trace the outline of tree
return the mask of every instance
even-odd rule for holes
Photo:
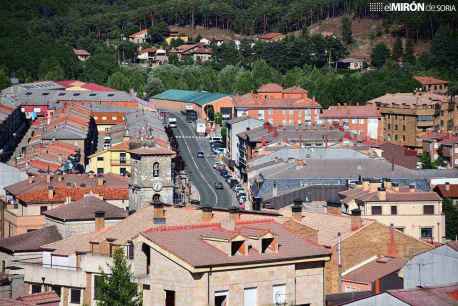
[[[425,152],[420,156],[420,160],[423,169],[437,169],[437,166],[435,162],[431,160],[430,155],[426,152]]]
[[[147,83],[145,87],[145,95],[148,97],[150,97],[160,93],[164,91],[164,87],[161,80],[159,78],[153,77],[154,78],[149,78]]]
[[[398,61],[403,55],[403,49],[402,42],[400,38],[401,37],[397,37],[394,44],[392,54],[392,58],[396,61]]]
[[[142,297],[137,286],[133,281],[133,275],[130,264],[127,261],[122,248],[117,248],[113,254],[113,265],[109,267],[111,271],[111,274],[107,274],[101,270],[100,289],[97,293],[98,306],[138,306],[142,305]]]
[[[224,144],[228,143],[226,142],[227,136],[227,129],[226,127],[222,127],[220,131],[222,140],[222,143]]]
[[[341,18],[342,36],[342,40],[347,44],[348,44],[352,43],[353,39],[352,38],[352,31],[351,26],[352,24],[350,18],[346,16],[345,16]]]
[[[408,39],[406,43],[406,44],[403,56],[403,61],[407,63],[414,64],[415,64],[414,45],[413,41],[410,39]]]
[[[4,69],[0,69],[0,90],[1,90],[10,86],[10,82],[7,74]]]
[[[372,65],[378,68],[382,68],[385,63],[387,59],[390,55],[390,52],[387,46],[383,43],[379,43],[373,48],[371,56],[371,61]]]
[[[444,199],[443,202],[443,212],[445,216],[446,236],[447,239],[455,240],[458,234],[458,208],[457,206],[453,204],[452,200],[448,199]]]
[[[41,61],[39,68],[39,79],[42,80],[61,80],[65,78],[65,73],[59,62],[58,62],[56,58],[46,58]]]
[[[148,31],[148,41],[154,44],[156,43],[160,43],[164,41],[165,37],[168,33],[168,28],[167,24],[163,21],[157,21]]]

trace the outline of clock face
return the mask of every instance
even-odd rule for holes
[[[160,182],[154,182],[152,188],[153,186],[153,190],[157,192],[159,192],[162,188],[162,183]]]

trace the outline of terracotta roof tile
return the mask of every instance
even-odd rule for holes
[[[275,38],[283,35],[282,33],[276,32],[269,32],[271,33],[267,33],[259,35],[258,34],[258,39],[265,40],[271,40]]]
[[[433,77],[416,76],[413,78],[423,85],[437,85],[448,84],[448,81],[438,79]]]
[[[446,184],[439,184],[441,185],[436,185],[436,187],[434,189],[441,197],[446,198],[458,198],[458,184],[450,184],[449,183],[448,188]]]
[[[48,292],[43,292],[22,296],[17,299],[21,301],[33,304],[34,305],[40,305],[44,304],[60,302],[60,299],[58,295],[53,291],[46,291]]]
[[[365,105],[363,106],[331,106],[321,114],[320,118],[325,119],[343,119],[364,118],[380,118],[381,114],[380,113],[375,105]]]
[[[343,272],[343,280],[359,283],[365,284],[369,284],[390,274],[400,270],[406,262],[406,260],[401,258],[389,257],[381,257],[375,259],[356,269],[348,273]]]

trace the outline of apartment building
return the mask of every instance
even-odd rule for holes
[[[364,180],[356,183],[354,187],[348,190],[339,193],[342,198],[343,208],[346,212],[373,219],[388,226],[392,226],[398,230],[418,239],[432,243],[439,243],[443,242],[445,234],[445,217],[442,211],[442,199],[434,192],[417,190],[413,184],[408,187],[399,187],[399,185],[388,180],[381,182],[378,180]]]
[[[262,85],[256,92],[246,94],[242,96],[234,96],[234,107],[236,117],[246,116],[270,123],[275,126],[313,126],[320,124],[320,115],[321,107],[314,97],[309,98],[306,90],[297,86],[284,89],[281,85],[272,83]]]
[[[89,163],[87,168],[94,173],[99,174],[111,173],[124,176],[131,172],[131,157],[129,152],[129,144],[128,140],[111,146],[107,146],[107,148],[101,151],[99,151],[89,156]]]
[[[26,131],[28,126],[28,122],[26,121],[25,117],[20,108],[12,104],[2,103],[4,101],[0,101],[0,162],[6,162],[10,158],[14,151],[17,145]]]
[[[133,240],[136,254],[134,261],[136,275],[143,287],[144,305],[180,305],[199,306],[210,305],[214,306],[235,305],[305,305],[316,306],[324,304],[324,263],[329,260],[329,250],[292,234],[282,225],[268,219],[255,221],[225,220],[221,223],[190,226],[162,227],[146,230]]]
[[[415,76],[414,79],[420,83],[423,91],[437,93],[442,94],[446,94],[448,91],[448,81],[443,80],[432,77],[426,76]]]
[[[321,114],[321,118],[322,124],[325,124],[336,127],[340,127],[356,136],[360,141],[371,140],[383,140],[383,129],[382,125],[381,114],[375,105],[353,105],[349,106],[345,105],[343,106],[331,106]]]
[[[445,166],[448,168],[458,168],[458,137],[447,133],[442,134],[434,134],[429,136],[422,139],[422,152],[427,153],[433,161],[434,161],[440,158],[441,160],[441,166]]]
[[[134,244],[134,238],[147,229],[166,226],[187,225],[197,225],[218,223],[229,218],[230,214],[227,210],[220,209],[185,207],[175,207],[159,203],[155,203],[138,210],[120,222],[110,227],[104,222],[104,218],[100,217],[96,231],[72,236],[43,246],[43,257],[39,263],[32,261],[24,261],[24,280],[28,287],[28,292],[39,292],[53,289],[60,293],[61,305],[65,306],[72,305],[84,305],[93,306],[97,305],[98,279],[102,268],[107,274],[109,271],[107,265],[112,263],[111,255],[113,250],[117,248],[123,248],[134,271],[145,269],[145,263],[137,268],[137,259],[143,256],[142,247]],[[277,215],[272,214],[249,212],[233,212],[241,222],[268,218]],[[150,289],[146,286],[142,287],[145,298],[150,295],[146,292],[154,287],[150,283]],[[166,277],[173,277],[173,273],[166,271]],[[135,282],[139,282],[140,277],[137,273]],[[151,260],[151,270],[156,263]],[[143,305],[152,305],[147,303]]]
[[[7,204],[3,210],[4,214],[2,220],[5,237],[8,237],[24,233],[31,230],[39,229],[45,225],[44,213],[63,204],[67,204],[73,201],[80,200],[86,194],[92,192],[100,196],[109,203],[117,206],[123,208],[127,207],[128,193],[128,182],[126,177],[110,174],[97,176],[90,174],[61,174],[57,175],[47,175],[29,176],[28,179],[9,186],[5,187]]]
[[[391,142],[420,150],[422,147],[421,139],[432,132],[444,132],[454,130],[455,121],[455,97],[440,95],[428,92],[424,93],[418,92],[416,93],[403,93],[387,94],[369,101],[368,105],[375,105],[381,113],[383,129],[384,141]]]

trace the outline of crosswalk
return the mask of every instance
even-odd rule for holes
[[[174,137],[177,139],[209,139],[205,136],[191,136],[187,135],[181,136],[179,135]]]

